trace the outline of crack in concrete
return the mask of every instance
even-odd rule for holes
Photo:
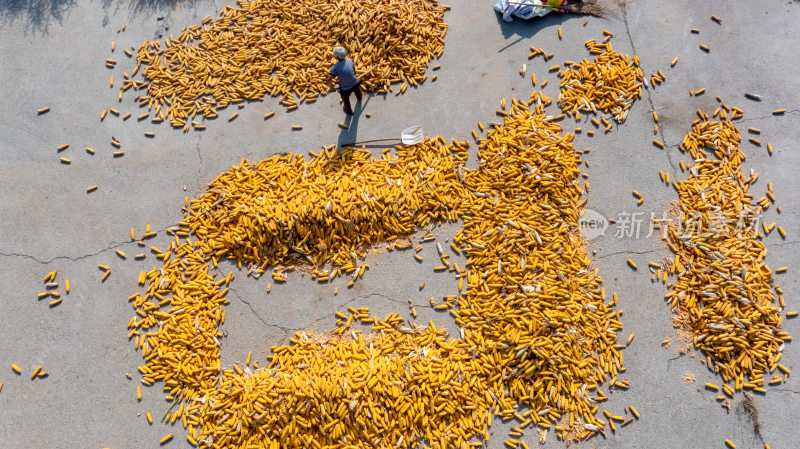
[[[348,304],[357,300],[362,299],[366,299],[370,297],[375,296],[380,297],[393,302],[400,304],[407,305],[407,302],[402,301],[380,293],[369,293],[355,297],[340,305],[337,307],[343,307]]]
[[[244,300],[239,293],[235,289],[228,287],[230,292],[240,301],[246,305],[254,316],[265,326],[278,329],[283,332],[282,336],[275,341],[275,345],[282,345],[288,336],[292,333],[302,330],[302,329],[291,328],[270,323],[256,311],[251,302]]]
[[[300,328],[294,328],[282,326],[268,322],[253,306],[251,302],[243,299],[236,289],[229,287],[229,290],[238,300],[247,305],[251,312],[260,322],[266,326],[276,328],[281,330],[285,333],[295,332],[304,330],[324,319],[329,318],[330,313],[314,319],[304,326]],[[339,309],[346,306],[351,303],[360,300],[366,299],[373,296],[377,296],[400,304],[404,304],[403,302],[383,294],[379,293],[368,293],[350,299],[335,306],[335,309]],[[285,338],[285,334],[281,339]]]
[[[46,259],[29,254],[12,252],[8,253],[0,251],[0,256],[7,257],[19,257],[32,260],[39,264],[46,265],[56,261],[57,260],[69,260],[74,262],[96,256],[103,253],[126,245],[132,243],[136,243],[136,241],[128,241],[124,242],[112,242],[104,248],[95,252],[78,256],[56,256],[50,259]],[[166,229],[157,232],[164,232]]]
[[[607,258],[613,256],[617,255],[634,254],[638,255],[654,253],[662,251],[667,248],[655,248],[657,249],[652,249],[640,251],[629,250],[625,250],[613,252],[606,254],[593,256],[591,260],[599,260]],[[774,243],[769,244],[770,247],[779,247],[800,244],[800,241],[788,241],[784,242],[780,242]]]
[[[664,250],[664,248],[656,248],[658,249],[653,249],[641,251],[626,250],[609,253],[604,255],[595,256],[594,255],[592,259],[596,260],[600,260],[609,257],[617,255],[626,254],[635,254],[639,255],[653,253],[658,252]]]
[[[782,242],[772,243],[768,244],[769,247],[778,247],[794,245],[800,243],[800,241],[780,241]]]
[[[235,289],[229,287],[229,290],[238,300],[247,305],[251,312],[260,322],[266,326],[276,328],[286,332],[297,330],[297,329],[290,328],[267,322],[267,320],[258,313],[253,306],[251,302],[244,300]]]
[[[634,55],[637,54],[636,48],[632,38],[628,22],[627,13],[627,4],[623,4],[622,9],[623,22],[625,26],[626,33]],[[671,146],[667,144],[666,138],[663,130],[663,126],[659,126],[659,133],[661,140],[665,145],[664,150],[666,154],[669,165],[674,170],[678,169],[672,160],[669,149]],[[643,86],[646,93],[647,100],[651,108],[651,112],[656,110],[650,91],[646,86],[646,80],[642,80]]]
[[[46,265],[58,260],[68,260],[74,262],[85,259],[131,244],[136,243],[138,240],[132,241],[112,241],[109,245],[104,248],[94,252],[78,256],[70,256],[66,255],[62,256],[58,256],[48,259],[29,254],[13,252],[4,252],[0,251],[0,256],[7,257],[13,257],[24,258],[32,260],[39,264]],[[159,233],[164,232],[170,227],[155,231]]]
[[[283,331],[283,335],[276,341],[275,345],[282,345],[290,334],[308,330],[322,320],[330,318],[330,315],[325,315],[317,318],[309,322],[303,327],[297,328],[286,327],[267,322],[254,308],[250,302],[246,301],[235,291],[231,289],[235,297],[247,305],[253,315],[254,314],[259,321],[266,326],[276,328]],[[359,299],[363,299],[372,296],[379,296],[398,302],[398,301],[381,294],[373,293],[356,297],[336,306],[337,309],[345,306]]]
[[[203,134],[201,131],[198,136],[198,140],[195,149],[199,159],[199,162],[197,172],[197,187],[199,191],[201,187],[201,172],[204,161],[201,153],[200,146]]]
[[[37,263],[45,265],[61,259],[66,259],[74,262],[83,259],[97,255],[109,250],[117,248],[122,245],[120,242],[112,242],[112,245],[97,252],[75,257],[65,256],[59,256],[49,259],[42,259],[33,255],[21,253],[10,253],[0,252],[0,256],[7,257],[13,257],[26,258],[34,261]]]
[[[775,115],[772,114],[764,116],[742,119],[737,119],[736,122],[741,123],[759,120],[764,120],[782,116],[780,115]],[[800,115],[800,109],[795,109],[793,110],[787,110],[783,115]]]

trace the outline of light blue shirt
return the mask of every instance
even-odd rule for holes
[[[343,59],[335,63],[330,70],[330,74],[338,77],[338,81],[339,85],[342,90],[348,90],[353,88],[358,84],[358,80],[355,74],[354,64],[351,59]]]

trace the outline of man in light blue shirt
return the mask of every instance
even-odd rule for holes
[[[351,93],[354,93],[358,102],[362,101],[362,93],[359,85],[359,81],[355,74],[355,70],[353,61],[345,56],[347,55],[345,48],[341,47],[335,47],[333,51],[334,57],[338,60],[331,68],[328,77],[327,83],[329,91],[332,87],[333,83],[333,77],[338,77],[339,90],[344,105],[343,109],[346,114],[351,115],[353,112],[349,98]]]

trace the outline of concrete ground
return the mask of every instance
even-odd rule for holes
[[[740,394],[728,414],[702,384],[720,381],[695,358],[680,355],[662,284],[652,283],[644,264],[670,255],[656,235],[647,237],[650,212],[660,215],[677,195],[657,179],[661,169],[680,180],[678,144],[700,108],[710,113],[716,106],[715,96],[746,111],[737,126],[761,128],[761,141],[773,144],[774,155],[745,141],[746,167],[761,173],[757,198],[772,180],[782,215],[770,208],[764,219],[778,222],[789,234],[784,241],[774,232],[767,239],[769,265],[790,267],[776,278],[785,291],[789,310],[797,309],[800,230],[798,189],[800,104],[796,24],[800,22],[800,4],[784,0],[764,2],[633,0],[624,13],[606,20],[556,15],[531,22],[500,23],[488,0],[455,0],[445,18],[450,26],[438,78],[400,96],[371,96],[357,125],[347,134],[335,125],[344,118],[334,95],[287,114],[274,98],[246,105],[235,122],[212,121],[204,132],[185,133],[134,119],[139,111],[130,97],[117,103],[117,90],[108,88],[108,77],[133,69],[121,49],[155,37],[167,26],[174,31],[217,13],[227,1],[170,2],[161,0],[0,0],[0,286],[0,448],[151,448],[170,431],[178,437],[167,446],[186,447],[183,429],[145,422],[146,410],[158,420],[169,408],[159,387],[145,388],[141,403],[136,400],[136,367],[142,362],[127,339],[125,327],[133,312],[126,299],[136,291],[137,274],[158,264],[152,255],[128,239],[131,226],[143,233],[146,222],[159,232],[180,220],[184,196],[197,196],[208,181],[245,157],[257,160],[282,151],[303,152],[346,140],[397,136],[402,128],[421,123],[429,135],[466,139],[477,121],[492,122],[501,97],[529,97],[530,79],[517,73],[524,62],[540,81],[549,80],[545,93],[556,99],[558,83],[549,66],[589,56],[582,43],[609,29],[616,51],[638,54],[646,76],[660,69],[668,79],[635,104],[626,122],[609,133],[576,137],[576,148],[590,148],[588,207],[609,218],[642,212],[641,236],[619,238],[616,224],[590,243],[607,291],[618,291],[625,336],[637,335],[624,354],[630,390],[614,392],[603,408],[620,415],[628,404],[638,408],[642,419],[605,438],[594,438],[578,446],[606,448],[722,448],[729,438],[740,448],[797,448],[800,382],[797,376],[755,398],[761,439],[740,406]],[[407,315],[406,299],[413,298],[422,324],[429,320],[455,331],[450,316],[427,308],[428,298],[455,293],[457,283],[450,275],[432,273],[435,248],[428,243],[425,263],[416,263],[408,251],[369,256],[370,271],[356,289],[348,290],[343,279],[324,286],[296,274],[266,294],[267,279],[253,280],[230,264],[220,266],[222,273],[236,272],[222,344],[223,366],[243,360],[249,350],[264,361],[269,347],[302,328],[331,329],[334,309],[343,305],[368,306],[379,316],[395,310]],[[58,281],[71,280],[72,292],[54,309],[37,299],[45,273],[58,269]],[[529,45],[556,52],[553,61],[526,60]],[[658,110],[664,151],[653,146],[652,109]],[[781,363],[800,370],[800,352],[789,343]],[[111,115],[101,124],[99,113],[110,106],[134,114],[128,122]],[[117,69],[104,68],[111,39],[117,42]],[[507,428],[496,424],[489,447],[502,448]],[[455,224],[434,230],[439,239],[450,239],[459,227]],[[111,135],[121,140],[124,157],[112,158]],[[793,336],[800,336],[800,318],[783,323]],[[28,375],[41,364],[50,376],[31,381]],[[147,245],[166,246],[170,237],[161,232]],[[108,264],[113,272],[104,283],[97,264]],[[639,208],[630,192],[635,188],[646,197]],[[633,273],[624,263],[630,256],[641,268]],[[686,370],[696,375],[696,384],[680,380]],[[543,447],[564,447],[551,434]],[[744,91],[762,95],[761,103],[745,99]],[[705,95],[690,98],[688,91],[706,87]],[[789,110],[783,117],[770,114],[777,107]],[[146,260],[134,261],[131,254],[147,252]],[[21,377],[10,370],[12,362],[23,368]],[[533,447],[537,436],[531,431],[524,438]],[[116,248],[128,253],[128,261],[115,256]],[[273,109],[277,116],[265,122],[262,115]],[[46,106],[52,111],[37,117],[36,109]],[[55,150],[62,143],[71,146],[59,155]],[[98,150],[93,157],[83,150],[87,145]],[[291,124],[303,124],[303,131],[292,132]],[[667,349],[661,345],[666,336],[674,343]],[[155,131],[155,139],[144,138],[144,131]],[[722,19],[721,25],[709,20],[713,13]],[[71,165],[59,163],[60,156],[71,158]],[[89,185],[99,185],[97,192],[86,194]]]

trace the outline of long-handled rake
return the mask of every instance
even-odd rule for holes
[[[412,145],[420,143],[424,140],[424,132],[421,125],[417,125],[405,129],[401,131],[400,140],[403,145]],[[380,139],[374,139],[355,142],[341,145],[343,147],[352,146],[369,143],[391,141],[398,140],[395,138],[384,138]]]
[[[378,65],[379,64],[374,64],[371,68],[356,77],[357,80],[359,81],[365,76],[374,70]],[[336,90],[340,87],[338,83],[338,81],[333,87],[330,92],[332,92]]]

